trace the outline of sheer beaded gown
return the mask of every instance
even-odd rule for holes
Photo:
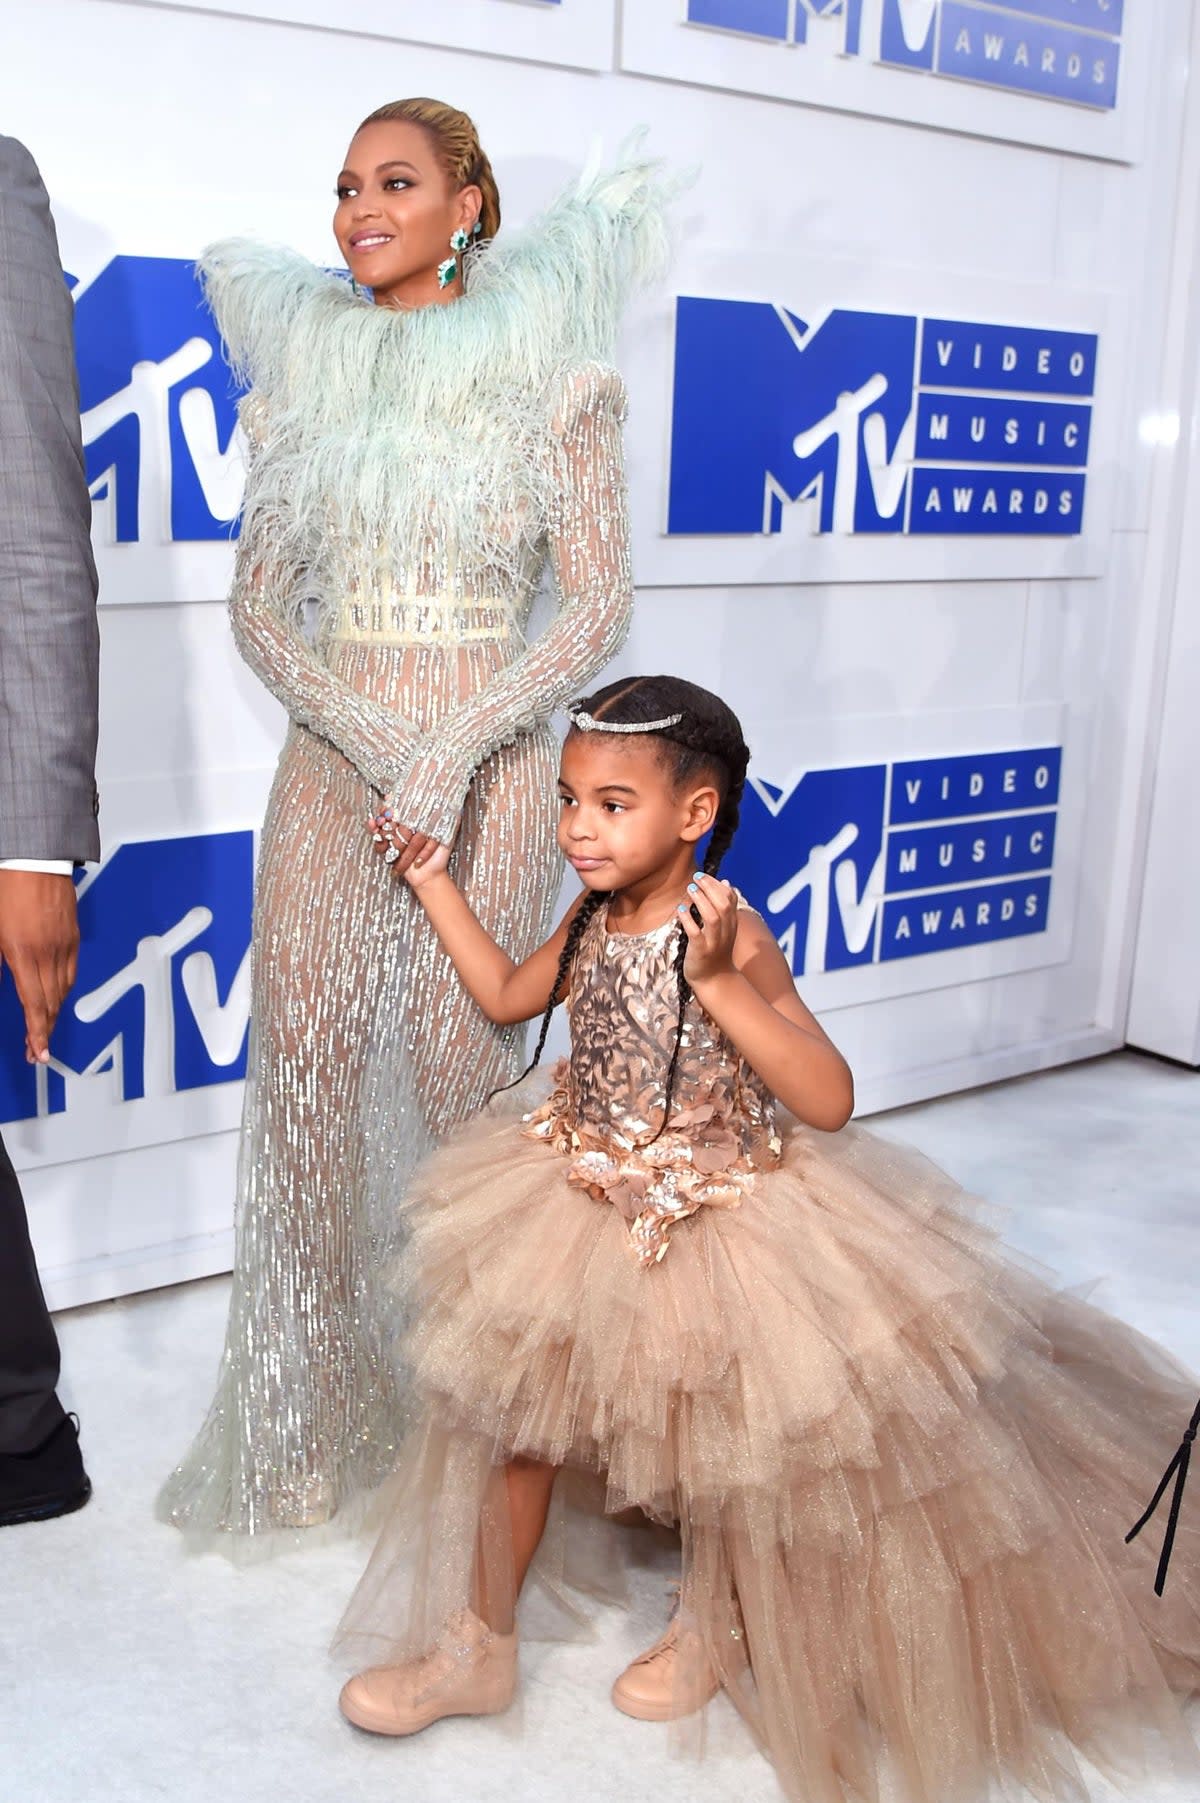
[[[488,929],[520,958],[543,938],[561,867],[555,847],[553,710],[589,681],[623,642],[632,603],[622,457],[623,385],[608,361],[624,294],[662,264],[664,194],[650,164],[632,160],[586,177],[520,238],[478,252],[459,301],[405,313],[372,306],[300,256],[237,240],[213,248],[202,270],[233,363],[252,388],[242,414],[252,451],[231,610],[239,650],[291,715],[265,823],[257,879],[251,1043],[241,1150],[233,1296],[216,1397],[199,1435],[159,1498],[166,1519],[222,1543],[327,1521],[392,1469],[405,1404],[390,1358],[396,1325],[378,1275],[388,1259],[399,1197],[417,1158],[515,1073],[520,1034],[489,1024],[460,986],[415,900],[372,852],[364,823],[385,796],[402,820],[453,845],[456,875]],[[552,624],[528,647],[522,632],[547,563],[559,601]]]

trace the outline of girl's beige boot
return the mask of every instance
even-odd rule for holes
[[[341,1711],[354,1726],[380,1735],[403,1736],[415,1734],[443,1717],[454,1715],[481,1715],[501,1712],[510,1705],[516,1688],[517,1634],[498,1635],[470,1610],[463,1608],[449,1621],[434,1651],[405,1665],[373,1668],[348,1680],[339,1699]]]

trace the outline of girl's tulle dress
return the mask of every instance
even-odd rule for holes
[[[1086,1798],[1074,1748],[1116,1776],[1137,1776],[1151,1756],[1197,1777],[1200,1763],[1178,1696],[1200,1685],[1200,1530],[1183,1520],[1165,1597],[1154,1595],[1154,1536],[1123,1544],[1193,1405],[1194,1381],[1151,1342],[1079,1298],[1059,1293],[1002,1247],[959,1187],[921,1158],[853,1127],[832,1136],[777,1120],[763,1085],[692,999],[669,1129],[655,1141],[676,1017],[675,923],[641,936],[611,932],[602,908],[584,930],[568,995],[573,1051],[546,1103],[521,1119],[492,1112],[458,1133],[423,1169],[407,1204],[410,1239],[401,1275],[411,1321],[404,1348],[420,1400],[381,1539],[342,1624],[342,1644],[366,1663],[396,1662],[430,1650],[446,1622],[473,1600],[477,1556],[495,1598],[510,1561],[499,1469],[515,1453],[597,1475],[609,1513],[635,1507],[681,1530],[685,1605],[729,1694],[773,1760],[784,1792],[807,1803],[890,1796],[930,1803],[984,1796],[990,1779],[1022,1782],[1041,1798]]]

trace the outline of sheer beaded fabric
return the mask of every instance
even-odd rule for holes
[[[624,295],[663,265],[665,191],[653,165],[635,157],[584,179],[510,247],[474,252],[465,297],[407,314],[373,307],[302,257],[237,240],[212,249],[202,270],[233,364],[253,387],[242,416],[252,452],[230,615],[240,652],[291,716],[262,836],[256,895],[251,1043],[240,1160],[234,1289],[216,1396],[198,1437],[159,1497],[163,1517],[224,1547],[356,1514],[351,1505],[391,1470],[406,1401],[391,1359],[398,1324],[379,1277],[394,1246],[399,1198],[417,1159],[515,1073],[521,1034],[489,1024],[463,991],[415,900],[373,852],[364,823],[386,797],[399,819],[454,846],[454,873],[489,931],[521,958],[544,937],[562,866],[555,847],[553,711],[591,680],[624,639],[632,598],[622,454],[623,384],[608,360]],[[528,646],[523,633],[545,567],[558,597],[553,622]]]

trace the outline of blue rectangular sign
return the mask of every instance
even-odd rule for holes
[[[1047,927],[1051,877],[1037,876],[921,896],[889,900],[884,903],[880,952],[882,962],[949,950],[1043,932]]]
[[[801,500],[811,503],[814,529],[823,533],[1069,537],[1082,531],[1098,341],[1095,334],[835,308],[810,319],[770,302],[678,296],[667,529],[669,536],[780,533],[786,507]]]
[[[902,761],[893,766],[889,816],[889,827],[1046,808],[1058,804],[1062,754],[1059,746]]]
[[[1086,473],[1062,472],[1050,474],[1000,468],[918,466],[913,473],[908,531],[910,535],[1062,536],[1080,534],[1082,527]]]
[[[23,1041],[17,994],[6,974],[0,981],[0,1122],[65,1112],[70,1083],[107,1074],[125,1102],[233,1081],[245,1075],[254,851],[252,831],[238,830],[119,844],[80,885],[78,905],[81,939],[77,984],[60,1014],[51,1043],[51,1068],[29,1066],[14,1054]]]
[[[787,41],[789,25],[789,0],[688,0],[687,22],[696,25],[707,25],[770,39]]]
[[[1110,110],[1116,106],[1120,51],[1117,42],[1054,23],[1017,19],[1008,13],[969,4],[966,0],[942,0],[938,46],[938,73],[1003,89]]]
[[[919,362],[919,384],[926,387],[1087,397],[1094,394],[1098,340],[1095,334],[1026,327],[985,324],[929,317],[923,321]]]
[[[1091,419],[1091,405],[923,392],[918,399],[916,458],[923,460],[1010,462],[1014,464],[1087,467]]]
[[[1056,22],[1118,38],[1122,33],[1124,0],[993,0],[1009,13],[1016,13],[1044,22]]]
[[[1056,814],[1049,812],[951,823],[932,827],[896,828],[889,830],[885,884],[887,893],[918,891],[969,881],[976,883],[1000,877],[1051,869],[1053,862]]]

